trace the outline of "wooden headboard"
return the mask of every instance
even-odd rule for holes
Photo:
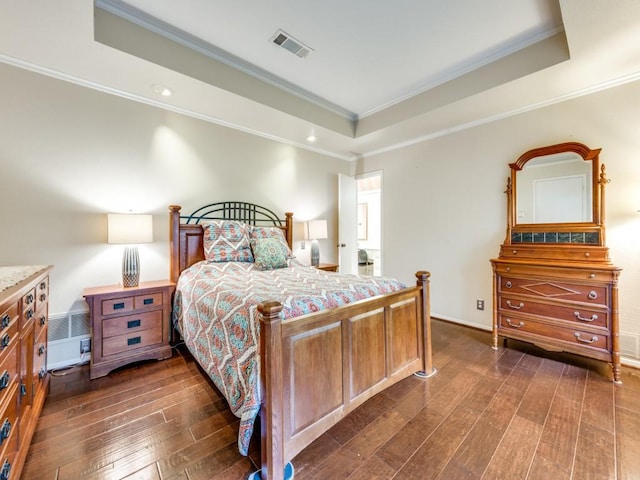
[[[274,226],[282,229],[288,244],[292,249],[293,237],[293,213],[287,212],[283,221],[274,212],[264,207],[244,202],[218,202],[201,207],[189,215],[184,216],[180,214],[181,207],[174,205],[169,206],[170,216],[170,280],[176,283],[181,272],[198,261],[204,260],[203,231],[201,223],[213,220],[235,220],[252,225],[261,226]]]

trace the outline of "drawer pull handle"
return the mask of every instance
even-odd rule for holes
[[[11,471],[11,465],[7,459],[6,458],[0,470],[0,480],[9,480]]]
[[[44,344],[41,344],[38,349],[37,354],[38,352],[38,356],[42,356],[46,351],[46,348]]]
[[[6,418],[1,428],[0,429],[0,445],[9,437],[11,430],[11,423],[10,423],[8,418]]]
[[[26,299],[26,303],[29,304],[33,303],[34,299],[34,295],[30,293],[30,294],[27,295]]]
[[[46,368],[44,367],[42,367],[39,372],[39,378],[42,379],[46,376],[47,372]]]
[[[143,300],[143,304],[146,305],[152,305],[154,303],[154,299],[152,298],[147,298]]]
[[[27,389],[25,384],[21,384],[20,387],[20,393],[21,397],[24,397],[27,393]]]
[[[574,314],[575,317],[579,320],[587,322],[592,322],[598,319],[598,315],[596,314],[594,314],[589,318],[582,317],[578,311],[575,311]]]
[[[8,387],[11,378],[10,375],[6,369],[0,377],[0,390],[3,390]]]
[[[512,305],[510,301],[508,300],[507,299],[507,304],[510,308],[518,310],[524,307],[524,303],[522,302],[521,301],[519,305]]]
[[[577,340],[583,343],[590,344],[594,343],[594,342],[598,341],[598,336],[594,335],[590,340],[582,338],[580,333],[579,332],[575,332],[575,334],[574,334]]]
[[[138,336],[136,337],[135,337],[127,339],[127,345],[130,346],[135,345],[141,343],[141,338],[142,337]]]
[[[39,284],[39,288],[42,290],[45,290],[47,287],[47,283],[44,281]]]
[[[11,317],[7,314],[6,314],[2,316],[1,324],[0,328],[4,329],[5,328],[9,325],[11,321]]]
[[[506,321],[507,324],[511,327],[516,328],[520,328],[524,326],[525,325],[523,321],[521,321],[517,324],[513,323],[512,322],[511,320],[507,318]]]
[[[44,302],[45,301],[47,297],[45,293],[42,293],[39,298],[40,302]]]
[[[25,315],[26,319],[29,320],[33,317],[34,313],[33,309],[29,308],[31,309],[28,309]]]
[[[597,298],[598,296],[596,292],[592,290],[588,294],[588,298],[592,300],[598,299]]]
[[[506,271],[510,272],[511,271],[511,267],[506,267]]]
[[[120,303],[113,304],[113,308],[114,310],[123,309],[125,308],[125,304],[124,302],[120,302]]]
[[[505,285],[507,288],[511,288],[512,287],[512,283],[511,281],[507,281]]]
[[[590,253],[589,252],[585,252],[585,257],[590,257]]]
[[[40,326],[44,326],[46,324],[47,320],[46,316],[44,315],[43,314],[40,318]]]
[[[513,250],[512,252],[515,256],[517,254],[517,250]]]
[[[11,338],[8,333],[7,333],[3,335],[0,340],[0,350],[2,350],[8,346],[10,344]]]
[[[140,327],[141,325],[141,320],[139,319],[135,320],[132,320],[127,322],[127,328],[133,328]]]
[[[590,279],[596,278],[596,274],[594,273],[590,273],[589,276]]]

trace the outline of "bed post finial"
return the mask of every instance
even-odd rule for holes
[[[427,378],[436,372],[433,366],[432,359],[431,330],[430,301],[430,283],[429,279],[431,275],[429,271],[418,271],[415,275],[417,279],[417,286],[421,287],[420,304],[420,317],[422,328],[423,371],[417,372],[416,375]]]
[[[271,301],[258,304],[258,308],[260,324],[260,347],[261,389],[262,399],[260,416],[261,422],[261,479],[266,480],[273,480],[282,478],[285,466],[284,451],[283,411],[283,377],[282,327],[280,313],[283,308],[281,302]]]
[[[290,248],[293,249],[293,213],[291,212],[285,212],[285,216],[286,236],[287,236],[286,240]]]

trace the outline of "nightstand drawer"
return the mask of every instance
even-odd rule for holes
[[[161,306],[163,303],[163,294],[160,292],[143,295],[139,295],[134,297],[134,309],[137,310],[144,309],[155,306]]]
[[[108,299],[102,300],[101,304],[102,308],[101,309],[102,315],[108,315],[119,314],[134,311],[134,297],[120,297],[122,298]]]
[[[136,350],[148,346],[161,343],[163,339],[162,330],[160,327],[155,329],[149,329],[116,336],[103,339],[103,356],[109,356],[124,352]]]
[[[135,315],[131,315],[106,319],[102,321],[102,332],[103,338],[107,338],[119,335],[127,335],[131,333],[136,333],[142,330],[155,329],[162,333],[162,310],[156,310],[154,311],[146,312]]]

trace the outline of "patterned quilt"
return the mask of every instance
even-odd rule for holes
[[[255,419],[259,412],[261,401],[259,379],[259,323],[257,319],[257,304],[269,300],[279,300],[283,305],[282,318],[290,318],[344,305],[351,302],[403,289],[405,285],[392,278],[358,276],[326,272],[300,264],[291,259],[289,268],[261,271],[255,268],[253,263],[234,262],[218,263],[202,261],[185,270],[179,278],[174,303],[174,320],[188,348],[226,398],[233,413],[241,419],[238,444],[241,453],[246,456]]]

